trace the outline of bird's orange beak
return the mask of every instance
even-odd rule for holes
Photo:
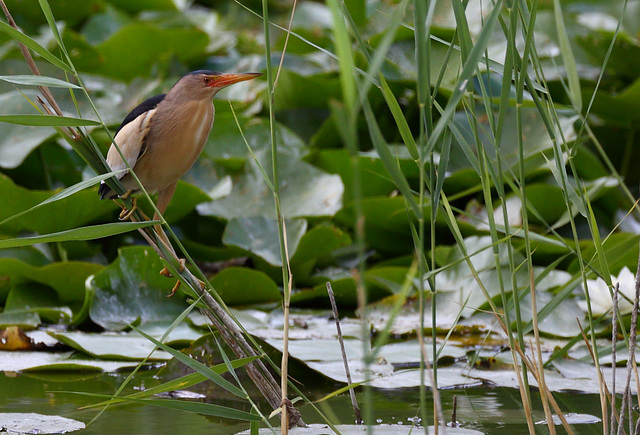
[[[239,82],[244,81],[250,80],[263,75],[262,73],[226,73],[210,77],[214,80],[207,86],[220,88],[228,86]]]

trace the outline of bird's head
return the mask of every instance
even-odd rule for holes
[[[262,73],[224,73],[206,70],[197,70],[189,73],[182,77],[174,86],[175,90],[181,94],[190,98],[201,99],[211,98],[220,90],[228,86],[239,82],[253,79],[262,75]]]

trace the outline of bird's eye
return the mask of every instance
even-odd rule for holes
[[[212,79],[209,77],[205,77],[204,80],[205,85],[207,85],[211,83]]]

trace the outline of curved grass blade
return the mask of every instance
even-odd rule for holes
[[[97,126],[101,125],[99,122],[87,119],[49,115],[34,115],[12,114],[7,115],[0,115],[0,122],[5,122],[15,124],[31,126],[71,127],[82,126]]]
[[[207,377],[200,373],[196,372],[181,377],[147,389],[126,396],[112,397],[110,400],[82,407],[81,409],[93,408],[111,404],[111,405],[124,402],[128,399],[139,399],[149,397],[153,395],[179,390],[185,389],[203,382],[207,380]],[[247,364],[252,362],[260,357],[251,357],[243,358],[231,361],[231,366],[235,369],[241,368]],[[227,373],[228,369],[227,364],[223,363],[211,367],[211,370],[219,374]]]
[[[400,169],[389,148],[382,134],[368,101],[365,101],[363,107],[372,142],[385,168],[396,186],[410,206],[416,216],[420,216],[418,204],[416,202],[408,182],[406,178]]]
[[[437,142],[440,138],[444,130],[451,121],[455,113],[456,109],[466,90],[466,85],[478,67],[478,64],[484,55],[487,44],[499,17],[502,8],[503,0],[499,0],[495,4],[480,33],[477,40],[464,64],[463,69],[458,78],[456,85],[450,98],[427,143],[427,151],[432,150]]]
[[[145,222],[137,222],[111,223],[91,226],[87,226],[50,234],[10,239],[0,240],[0,249],[27,246],[39,243],[46,243],[68,241],[83,241],[96,239],[124,233],[153,225],[161,224],[161,221],[147,221]]]
[[[261,417],[247,412],[231,408],[207,403],[187,401],[171,399],[139,399],[127,396],[119,398],[125,401],[155,406],[207,415],[238,420],[253,421],[262,421]],[[92,397],[111,399],[111,395],[83,392],[73,392],[65,391],[62,393],[73,394],[77,394]]]
[[[5,22],[0,21],[0,31],[3,31],[16,41],[24,45],[54,65],[70,73],[74,73],[71,67],[47,50],[34,40],[20,31],[15,29]]]
[[[71,186],[55,194],[47,199],[32,207],[7,218],[0,223],[1,226],[15,219],[33,211],[44,205],[63,199],[98,183],[106,179],[126,171],[126,169],[99,175]]]
[[[386,80],[382,74],[379,74],[381,85],[381,90],[396,123],[399,132],[412,158],[415,160],[419,160],[419,155],[416,143],[407,121],[397,100],[390,88]]]
[[[238,397],[245,398],[246,394],[240,389],[223,378],[213,370],[202,363],[170,347],[133,326],[132,327],[135,331],[152,342],[161,349],[169,353],[180,362],[202,374],[221,387]]]
[[[82,89],[79,86],[57,78],[34,75],[4,75],[0,76],[0,80],[10,83],[19,85],[36,86],[42,86],[60,88]]]
[[[555,24],[558,36],[560,50],[567,74],[570,98],[573,105],[576,111],[580,112],[582,107],[582,98],[579,77],[574,56],[572,50],[562,14],[561,4],[559,0],[553,0]]]

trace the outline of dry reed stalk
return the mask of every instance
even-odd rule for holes
[[[333,290],[330,282],[326,282],[326,286],[333,312],[336,325],[337,333],[340,346],[347,379],[349,385],[353,384],[345,348],[344,341],[341,329],[338,311]],[[357,426],[363,424],[362,416],[355,395],[354,389],[352,387],[349,391],[351,401]]]

